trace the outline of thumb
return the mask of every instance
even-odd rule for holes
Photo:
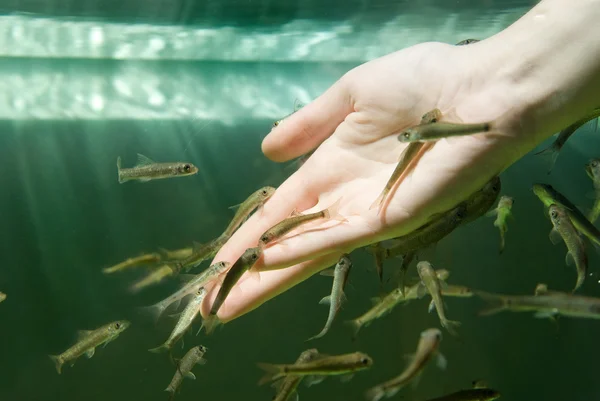
[[[334,132],[340,123],[344,121],[345,117],[353,111],[353,106],[350,94],[347,76],[344,76],[334,84],[324,93],[312,102],[287,118],[267,135],[263,141],[262,148],[263,153],[270,159],[277,162],[283,162],[300,156],[314,149]]]

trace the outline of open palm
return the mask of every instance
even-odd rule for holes
[[[456,47],[439,43],[426,43],[408,48],[362,65],[350,71],[320,97],[288,118],[268,135],[263,142],[263,153],[272,160],[283,162],[317,149],[301,168],[282,184],[261,211],[252,216],[232,237],[215,257],[215,261],[234,262],[247,248],[256,246],[261,234],[296,210],[305,213],[323,210],[341,199],[339,213],[346,218],[346,222],[322,219],[302,226],[290,233],[279,243],[267,247],[254,269],[259,275],[245,274],[234,288],[218,313],[220,320],[226,322],[249,311],[335,262],[341,254],[368,244],[408,233],[426,223],[432,215],[451,209],[535,146],[542,138],[523,134],[517,112],[509,108],[510,102],[499,85],[485,73],[476,60],[485,57],[486,48],[480,42],[466,47]],[[387,182],[405,145],[397,141],[397,133],[404,128],[418,124],[422,114],[439,107],[447,121],[474,123],[498,120],[498,128],[490,133],[444,139],[435,143],[392,191],[380,212],[377,208],[369,209]],[[207,315],[218,288],[211,288],[201,312]]]

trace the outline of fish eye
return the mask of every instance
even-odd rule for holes
[[[598,162],[597,160],[593,160],[591,163],[592,168],[593,167],[597,167],[598,166]]]
[[[268,242],[269,238],[267,235],[265,235],[261,237],[261,241],[265,243]]]
[[[369,364],[369,359],[367,358],[362,358],[360,362],[362,363],[360,364],[367,365]]]
[[[552,211],[551,213],[551,217],[556,218],[558,214],[557,213],[556,211]]]
[[[268,194],[266,190],[263,189],[262,191],[262,195],[266,196]]]
[[[410,139],[410,134],[409,132],[405,132],[404,134],[403,132],[403,137],[406,139]]]
[[[185,172],[189,172],[191,170],[191,166],[189,164],[185,164],[183,168]]]
[[[115,329],[119,329],[121,326],[121,324],[119,323],[115,323]]]
[[[258,259],[258,255],[255,253],[253,253],[251,257],[253,259],[251,260],[256,260]]]

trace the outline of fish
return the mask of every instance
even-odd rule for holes
[[[153,180],[188,176],[198,174],[198,168],[190,162],[177,162],[157,163],[145,156],[137,153],[137,162],[133,168],[121,168],[121,158],[117,157],[118,183],[124,183],[131,180],[137,180],[141,182],[147,182]]]
[[[534,318],[548,318],[553,319],[558,316],[575,318],[600,319],[600,298],[574,295],[569,293],[548,290],[547,285],[539,283],[536,287],[535,295],[512,295],[496,294],[478,290],[473,291],[476,296],[489,303],[489,306],[479,312],[479,316],[489,316],[503,311],[520,312],[534,312]]]
[[[165,258],[169,260],[179,260],[184,259],[190,256],[193,252],[193,247],[187,247],[171,251],[164,248],[159,248],[160,253],[162,253]]]
[[[600,231],[574,206],[567,198],[552,187],[551,185],[538,183],[533,185],[532,189],[535,194],[543,203],[547,208],[554,204],[556,204],[565,208],[570,219],[573,224],[578,231],[586,236],[596,246],[600,246]]]
[[[534,153],[534,155],[540,155],[548,157],[550,161],[550,165],[547,174],[550,174],[563,147],[569,138],[582,126],[589,121],[596,119],[596,129],[597,127],[597,118],[600,117],[600,107],[595,109],[564,129],[560,131],[556,140],[548,147],[538,152]]]
[[[425,287],[427,292],[431,295],[432,299],[429,308],[430,312],[434,307],[436,310],[442,326],[448,330],[453,335],[457,335],[454,328],[460,325],[460,322],[448,320],[445,315],[445,307],[442,296],[442,281],[439,280],[431,264],[426,261],[422,261],[417,264],[417,269],[419,276]]]
[[[103,273],[108,274],[124,270],[129,268],[136,267],[140,265],[147,264],[159,263],[161,260],[161,255],[157,253],[151,253],[149,254],[144,254],[133,258],[129,258],[124,261],[117,264],[113,266],[102,269]]]
[[[398,304],[421,298],[425,295],[421,289],[424,285],[419,281],[406,288],[400,287],[394,289],[385,296],[372,298],[373,306],[367,312],[355,319],[345,322],[353,327],[353,336],[355,339],[361,327],[366,327],[375,320],[385,316],[391,312]],[[463,297],[468,297],[473,295],[470,289],[466,287],[447,284],[448,285],[442,287],[442,295],[446,296]],[[444,281],[448,278],[449,272],[443,269],[439,269],[435,271],[439,280]]]
[[[465,39],[455,44],[455,46],[462,46],[470,44],[479,42],[481,40],[475,39]]]
[[[550,239],[556,246],[562,239],[567,247],[566,261],[567,265],[575,265],[577,273],[577,278],[575,286],[572,292],[577,291],[584,282],[587,270],[588,261],[583,240],[579,235],[568,216],[566,209],[553,203],[549,208],[549,214],[553,227],[550,233]]]
[[[592,180],[595,192],[595,201],[588,219],[593,225],[600,215],[600,159],[591,159],[585,166],[586,173],[590,178]]]
[[[272,187],[266,186],[252,193],[242,204],[231,207],[233,208],[237,207],[237,211],[233,218],[223,233],[222,236],[230,237],[237,229],[249,216],[256,208],[261,208],[268,199],[274,194],[276,189]]]
[[[191,370],[197,365],[202,365],[206,364],[206,360],[203,355],[208,351],[208,348],[202,345],[194,347],[187,351],[183,358],[178,362],[176,371],[171,381],[165,390],[167,392],[171,393],[171,401],[179,390],[184,378],[194,380],[197,378]]]
[[[96,347],[104,344],[104,346],[113,341],[132,324],[126,320],[117,320],[102,326],[94,330],[81,330],[77,332],[77,342],[72,346],[62,353],[58,355],[49,355],[49,357],[54,363],[58,374],[61,374],[62,366],[66,363],[73,366],[76,360],[83,354],[88,358],[93,357]]]
[[[193,299],[188,303],[183,311],[180,315],[179,319],[167,340],[161,345],[155,348],[150,349],[149,351],[155,353],[159,353],[171,350],[174,344],[182,338],[185,333],[189,330],[192,324],[200,312],[200,308],[203,300],[206,294],[206,289],[201,286],[195,294]]]
[[[0,302],[3,302],[7,297],[7,295],[5,293],[1,292],[0,293]]]
[[[466,201],[466,217],[459,222],[459,225],[464,225],[476,220],[489,211],[495,203],[499,195],[502,188],[500,177],[496,176],[489,181],[478,191],[472,194]]]
[[[284,220],[270,228],[261,235],[258,244],[259,247],[266,247],[266,246],[280,241],[281,238],[289,232],[303,224],[322,218],[346,222],[347,220],[337,212],[341,203],[341,198],[327,208],[318,212],[303,215],[301,214],[294,215]]]
[[[338,261],[332,274],[330,270],[325,270],[320,273],[323,275],[329,275],[333,274],[334,277],[332,287],[331,294],[321,299],[320,304],[329,304],[329,314],[325,325],[321,332],[307,340],[308,341],[322,337],[329,331],[340,308],[346,297],[344,293],[344,289],[347,282],[352,265],[352,262],[347,254],[343,254]]]
[[[148,287],[156,284],[160,282],[164,279],[175,275],[179,273],[181,266],[179,263],[171,263],[169,264],[165,264],[157,268],[151,272],[135,283],[130,287],[130,291],[134,292],[138,292]]]
[[[427,401],[491,401],[500,398],[501,394],[496,390],[488,388],[474,388],[472,389],[462,390],[440,397],[436,397]]]
[[[378,206],[378,214],[380,213],[389,193],[396,185],[399,181],[402,175],[416,158],[419,153],[424,146],[424,142],[413,142],[408,144],[401,154],[395,169],[382,191],[369,208],[371,210]],[[421,124],[426,124],[438,122],[442,117],[442,112],[437,108],[423,115],[421,120]]]
[[[368,355],[361,352],[354,352],[354,353],[332,356],[323,355],[315,360],[301,363],[289,364],[277,364],[257,363],[258,367],[266,371],[266,375],[259,380],[259,385],[272,381],[291,376],[311,376],[315,375],[319,376],[340,375],[348,375],[369,368],[373,365],[373,359]]]
[[[434,123],[422,124],[405,129],[398,134],[398,140],[403,143],[420,142],[436,141],[443,138],[468,135],[488,132],[494,130],[494,122],[489,122],[472,124],[468,124],[445,122],[436,122]]]
[[[204,260],[214,257],[225,243],[229,240],[230,236],[222,235],[204,244],[194,243],[194,246],[192,254],[179,262],[178,271],[188,271],[195,267],[199,266]]]
[[[278,126],[287,118],[292,115],[303,107],[304,107],[304,104],[301,103],[296,100],[294,103],[294,111],[283,118],[274,122],[273,123],[272,128],[274,128]]]
[[[417,349],[409,364],[401,374],[368,390],[365,394],[365,398],[369,401],[377,401],[385,397],[389,398],[395,395],[400,389],[420,375],[425,367],[432,357],[437,356],[437,365],[443,369],[446,367],[446,362],[444,357],[438,351],[439,345],[442,339],[442,334],[440,330],[436,328],[431,328],[422,332],[417,347]]]
[[[293,394],[295,395],[295,400],[298,401],[297,388],[304,376],[291,375],[284,378],[277,386],[277,394],[273,397],[272,401],[289,401]],[[294,364],[301,364],[312,361],[319,357],[319,353],[317,349],[313,348],[302,352]]]
[[[150,306],[139,308],[139,311],[151,317],[154,322],[156,323],[162,314],[168,307],[174,303],[178,303],[184,298],[195,293],[202,287],[219,277],[223,273],[230,267],[230,262],[218,262],[205,269],[201,274],[193,275],[191,279],[175,292],[166,298]]]
[[[231,267],[227,273],[212,305],[210,311],[209,316],[204,320],[203,325],[207,334],[210,334],[218,323],[217,313],[229,294],[229,293],[244,273],[252,268],[262,255],[262,248],[258,247],[246,249],[242,255]]]
[[[514,203],[514,198],[507,196],[502,196],[499,201],[497,207],[486,214],[489,217],[496,217],[493,225],[499,229],[500,233],[500,242],[499,253],[502,254],[504,250],[505,246],[505,234],[508,230],[507,223],[508,218],[512,217],[511,209]]]

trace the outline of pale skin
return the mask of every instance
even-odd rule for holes
[[[378,241],[406,234],[426,223],[432,215],[451,209],[546,139],[600,105],[600,14],[600,0],[543,0],[514,24],[496,35],[480,42],[458,47],[440,43],[424,43],[404,49],[364,64],[350,71],[322,95],[275,127],[262,143],[263,154],[273,161],[284,162],[300,156],[318,147],[308,161],[281,185],[265,205],[263,212],[253,215],[226,243],[212,262],[225,261],[232,263],[248,248],[256,245],[262,233],[297,210],[306,214],[322,210],[342,198],[339,212],[348,222],[320,220],[293,231],[277,244],[267,247],[254,269],[260,274],[244,274],[217,314],[221,322],[227,322],[246,313],[325,268],[334,265],[341,254]],[[423,115],[437,107],[442,111],[445,121],[471,123],[497,121],[497,129],[489,133],[440,140],[421,157],[413,171],[392,190],[380,213],[369,207],[384,187],[406,145],[396,139],[400,131],[418,123]],[[218,289],[208,288],[201,315],[207,316]]]

